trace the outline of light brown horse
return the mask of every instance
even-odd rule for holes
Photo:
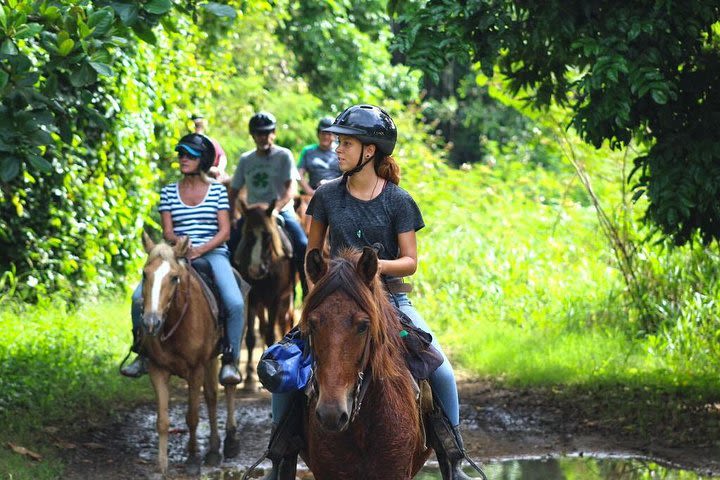
[[[404,348],[400,335],[402,327],[386,297],[377,275],[378,261],[374,250],[367,248],[361,253],[347,251],[328,263],[317,249],[310,251],[306,260],[307,274],[316,285],[306,300],[300,325],[304,334],[308,336],[316,363],[315,378],[316,393],[310,402],[305,421],[307,449],[303,456],[316,479],[409,480],[419,471],[431,452],[425,445],[413,384],[403,356]]]
[[[246,344],[248,351],[246,379],[246,387],[251,386],[255,378],[254,371],[253,350],[256,344],[255,331],[255,318],[259,319],[259,328],[268,347],[275,342],[275,329],[277,324],[282,335],[289,331],[294,322],[293,308],[295,283],[295,271],[293,261],[284,248],[280,230],[273,212],[275,201],[270,204],[258,203],[249,206],[239,199],[243,220],[242,237],[233,256],[233,264],[240,274],[251,286],[247,305],[248,313],[248,326],[246,332]]]
[[[168,435],[169,423],[168,408],[170,375],[175,375],[186,379],[188,386],[188,408],[186,418],[189,433],[187,467],[189,473],[196,475],[200,473],[200,462],[197,450],[196,430],[198,425],[201,388],[204,393],[210,424],[210,449],[205,457],[205,464],[217,465],[221,462],[220,445],[217,422],[218,375],[219,370],[218,345],[221,333],[201,286],[199,278],[189,267],[186,258],[190,242],[186,236],[174,247],[164,243],[156,244],[144,233],[143,240],[148,256],[143,272],[143,326],[144,332],[142,350],[149,358],[149,374],[157,397],[157,429],[159,438],[158,461],[160,471],[164,474],[168,471]],[[239,451],[234,413],[235,385],[225,387],[227,414],[224,453],[226,457],[234,457]]]

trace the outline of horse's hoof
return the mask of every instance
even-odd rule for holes
[[[186,471],[188,475],[195,476],[199,476],[201,472],[201,465],[199,459],[196,457],[189,457],[186,462]]]
[[[223,448],[223,453],[226,458],[232,458],[236,457],[239,453],[240,449],[240,442],[234,434],[228,434],[225,438]]]
[[[204,461],[204,464],[207,466],[216,467],[220,465],[222,461],[222,457],[218,451],[211,451],[206,454]]]
[[[254,392],[258,391],[258,385],[256,381],[254,379],[246,378],[244,384],[243,389],[247,392]]]

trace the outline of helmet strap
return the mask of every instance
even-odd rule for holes
[[[364,168],[366,164],[372,161],[373,157],[369,158],[363,162],[363,156],[365,149],[365,144],[363,144],[357,164],[354,168],[342,175],[346,178],[350,177]]]

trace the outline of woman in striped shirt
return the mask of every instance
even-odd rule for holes
[[[191,260],[202,257],[210,263],[215,281],[228,314],[226,338],[224,344],[228,345],[223,353],[223,366],[220,372],[220,381],[223,385],[239,383],[242,379],[238,369],[239,346],[244,324],[244,307],[243,297],[232,271],[226,243],[230,230],[229,206],[226,188],[222,184],[210,181],[206,174],[214,161],[214,148],[208,138],[198,134],[190,134],[183,137],[175,148],[183,177],[179,182],[170,184],[162,188],[159,209],[162,221],[163,235],[166,241],[173,243],[183,236],[188,236],[192,243],[187,256]],[[134,361],[120,370],[123,375],[136,378],[147,372],[146,360],[138,349],[142,318],[142,284],[133,293],[132,311],[134,344],[132,349],[139,354]]]

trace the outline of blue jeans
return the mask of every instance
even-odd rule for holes
[[[231,268],[228,254],[225,250],[215,249],[203,255],[202,258],[206,259],[211,265],[214,279],[220,293],[221,298],[228,315],[226,336],[232,348],[235,362],[239,359],[240,349],[240,342],[244,327],[245,313],[244,300]],[[142,325],[142,281],[133,292],[131,312],[133,327],[134,331],[140,329]]]
[[[457,426],[460,422],[459,411],[459,400],[454,372],[448,359],[428,325],[415,309],[406,294],[393,294],[390,301],[410,318],[415,326],[433,335],[432,343],[442,354],[444,361],[436,371],[430,377],[431,386],[441,402],[445,413],[453,426]],[[279,422],[288,408],[294,391],[287,393],[272,393],[272,417],[274,422]]]

